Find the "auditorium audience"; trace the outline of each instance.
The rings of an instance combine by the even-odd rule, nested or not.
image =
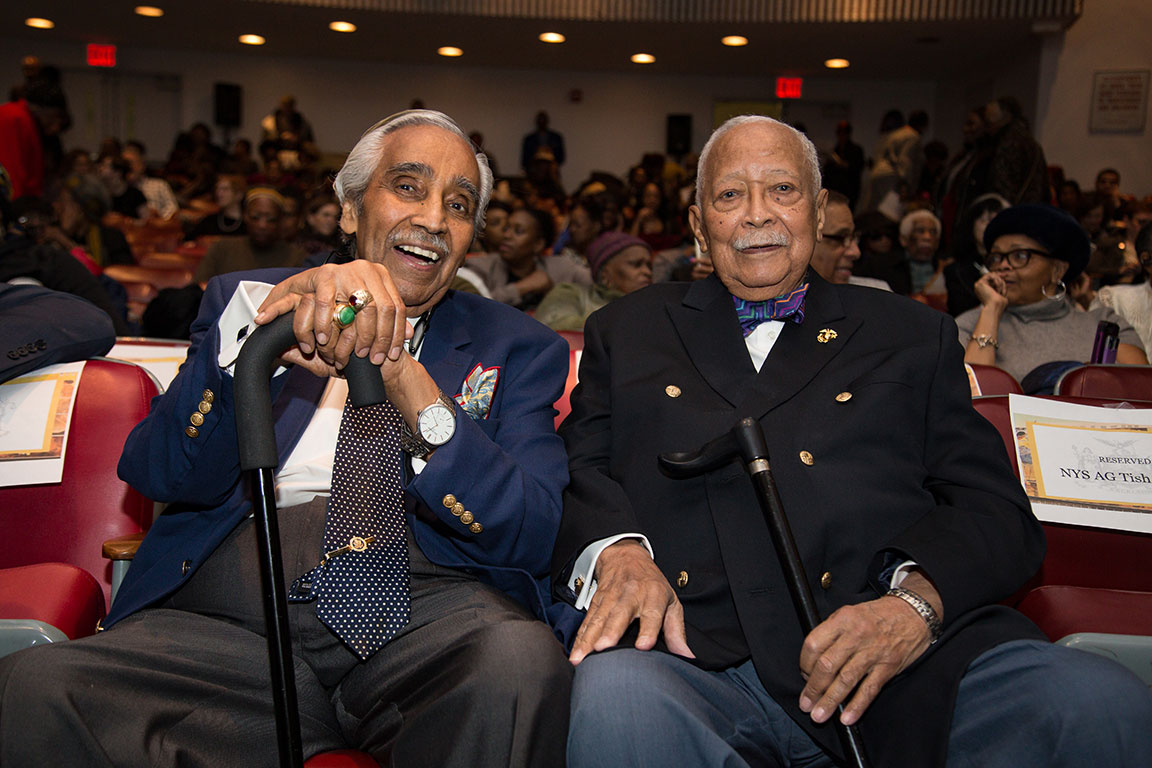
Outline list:
[[[60,182],[53,198],[53,207],[57,222],[43,228],[43,240],[55,243],[89,266],[95,272],[112,264],[134,264],[134,259],[124,234],[118,229],[103,225],[102,220],[110,209],[110,199],[107,191],[98,179],[92,176],[71,175]]]
[[[126,218],[141,221],[148,217],[148,202],[142,191],[129,182],[130,166],[120,155],[104,155],[98,165],[98,175],[107,190],[111,200],[110,210]]]
[[[340,214],[340,207],[335,197],[328,194],[319,194],[308,201],[305,207],[305,224],[296,242],[310,255],[328,252],[336,248],[340,241],[338,226]]]
[[[243,201],[247,190],[244,179],[238,175],[227,174],[219,176],[214,186],[214,200],[218,210],[213,214],[203,217],[188,233],[189,240],[203,236],[242,235],[246,233],[243,212]]]
[[[951,263],[944,268],[948,313],[954,316],[980,305],[975,292],[975,284],[985,272],[984,262],[987,254],[983,241],[983,235],[987,226],[998,213],[1009,206],[1007,201],[994,193],[988,193],[975,199],[957,223],[949,249]]]
[[[992,191],[1007,199],[1011,204],[1048,202],[1050,198],[1047,164],[1043,150],[1032,134],[1019,102],[1012,97],[1001,97],[986,105],[984,111],[985,120],[991,143],[991,153],[985,186],[976,191],[977,195]]]
[[[1143,269],[1144,279],[1142,284],[1106,286],[1097,291],[1091,307],[1105,307],[1115,311],[1134,327],[1146,352],[1152,348],[1152,221],[1143,225],[1137,234],[1133,248]]]
[[[962,314],[956,319],[961,343],[965,345],[965,362],[999,366],[1014,376],[1027,391],[1037,392],[1053,382],[1049,369],[1037,371],[1040,380],[1030,386],[1029,374],[1045,364],[1069,361],[1083,363],[1090,359],[1098,322],[1106,319],[1120,325],[1120,343],[1116,359],[1117,363],[1148,364],[1143,347],[1134,328],[1107,306],[1081,313],[1067,296],[1067,283],[1076,279],[1088,263],[1090,250],[1088,237],[1068,214],[1056,208],[1039,204],[1026,204],[1005,209],[993,219],[984,232],[987,273],[974,286],[981,305]]]
[[[246,235],[242,237],[224,237],[212,244],[195,271],[195,281],[202,286],[212,277],[229,272],[275,267],[299,267],[307,257],[307,253],[297,245],[285,242],[282,237],[281,222],[285,207],[284,198],[275,190],[264,187],[255,187],[246,194],[243,214]]]
[[[591,313],[615,299],[652,284],[652,248],[644,239],[618,232],[607,232],[599,235],[588,247],[586,252],[592,283],[560,282],[544,297],[536,311],[535,318],[557,331],[582,331],[587,318]]]
[[[492,297],[497,300],[526,310],[534,309],[556,283],[573,282],[587,285],[591,283],[590,271],[567,257],[547,254],[555,235],[554,223],[551,214],[538,209],[524,208],[514,211],[510,216],[499,252],[476,255],[468,259],[467,266],[481,276]]]

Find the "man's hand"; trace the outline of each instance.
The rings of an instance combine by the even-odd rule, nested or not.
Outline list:
[[[886,683],[920,656],[931,643],[931,635],[925,620],[901,598],[885,596],[862,604],[840,608],[813,630],[804,641],[799,666],[808,683],[801,693],[799,707],[819,723],[827,721],[855,688],[856,692],[846,706],[840,721],[849,725],[856,723]],[[913,571],[901,585],[922,596],[943,616],[939,595],[923,574]]]
[[[412,332],[406,318],[406,308],[387,270],[381,265],[361,260],[341,265],[326,265],[297,274],[275,286],[263,303],[255,319],[258,324],[267,324],[281,314],[296,310],[293,325],[300,354],[285,356],[288,361],[300,364],[321,375],[343,369],[352,353],[362,357],[369,356],[374,364],[400,360],[404,340]],[[347,301],[355,290],[367,290],[373,300],[357,313],[354,323],[341,331],[335,324],[332,315],[337,304]]]
[[[597,589],[576,638],[569,659],[572,664],[577,665],[591,652],[604,650],[616,645],[633,620],[640,618],[640,630],[634,647],[640,650],[650,650],[655,644],[662,630],[668,651],[690,658],[696,658],[687,645],[684,624],[683,609],[670,585],[642,544],[634,539],[624,539],[604,549],[596,565]]]

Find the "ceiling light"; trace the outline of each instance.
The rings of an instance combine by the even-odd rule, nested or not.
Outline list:
[[[738,35],[730,35],[722,38],[721,41],[724,46],[737,47],[748,45],[748,40],[746,37]]]
[[[355,32],[357,28],[355,24],[345,21],[334,21],[329,24],[329,29],[336,32],[349,33]]]
[[[45,18],[32,17],[25,19],[26,26],[41,29],[52,29],[55,25],[53,21]]]
[[[138,15],[153,18],[158,18],[163,16],[164,12],[161,8],[153,6],[145,6],[136,6],[134,12]]]
[[[566,41],[566,37],[562,34],[555,32],[544,32],[539,35],[538,38],[541,42],[550,43],[562,43]]]
[[[646,53],[638,53],[632,55],[630,59],[633,63],[640,64],[650,64],[655,63],[655,58],[653,55]]]
[[[254,34],[246,34],[239,36],[239,42],[248,45],[263,45],[266,41],[264,37]]]
[[[831,58],[824,61],[824,66],[831,69],[841,69],[850,67],[850,63],[847,59],[839,58]]]
[[[446,46],[438,48],[437,53],[442,56],[449,57],[458,57],[463,55],[462,49],[452,46]]]

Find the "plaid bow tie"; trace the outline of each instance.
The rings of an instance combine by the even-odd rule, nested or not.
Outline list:
[[[733,296],[736,311],[745,338],[758,326],[769,320],[782,320],[788,318],[799,325],[804,320],[804,304],[808,283],[804,283],[787,295],[763,301],[749,301]]]

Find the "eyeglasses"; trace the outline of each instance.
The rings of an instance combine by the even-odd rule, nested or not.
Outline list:
[[[1032,257],[1036,256],[1049,257],[1048,253],[1034,249],[1024,248],[1018,248],[1007,252],[991,251],[987,254],[984,263],[987,268],[995,270],[1004,260],[1011,268],[1022,268],[1028,264]]]
[[[841,248],[848,247],[852,245],[858,244],[860,237],[858,233],[852,232],[844,234],[822,234],[822,238],[836,244]]]

